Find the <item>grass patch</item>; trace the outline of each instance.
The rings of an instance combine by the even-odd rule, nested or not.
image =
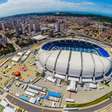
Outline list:
[[[4,107],[0,105],[0,112],[3,112],[4,108]]]
[[[95,105],[102,102],[103,101],[109,98],[111,98],[112,94],[112,91],[107,94],[93,101],[86,103],[79,104],[77,103],[67,103],[66,106],[67,107],[71,108],[76,107],[86,107],[90,106]]]

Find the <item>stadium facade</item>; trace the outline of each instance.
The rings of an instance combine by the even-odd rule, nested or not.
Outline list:
[[[108,80],[111,77],[112,73],[112,64],[111,59],[108,52],[102,47],[91,41],[86,41],[82,39],[57,39],[48,42],[42,45],[39,51],[38,56],[38,60],[37,65],[39,69],[40,72],[46,76],[50,76],[57,79],[69,80],[73,80],[77,82],[84,83],[93,82],[95,83],[100,82],[104,80]]]

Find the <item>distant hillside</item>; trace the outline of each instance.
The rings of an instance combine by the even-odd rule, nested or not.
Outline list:
[[[30,16],[68,16],[81,17],[86,17],[84,16],[89,17],[90,17],[95,20],[97,20],[101,22],[108,22],[112,23],[112,17],[105,16],[93,14],[85,13],[81,13],[67,12],[49,12],[47,13],[34,13],[20,14],[12,16],[1,18],[0,19],[0,20],[4,19],[13,18],[11,17],[16,17],[27,16],[25,17]]]

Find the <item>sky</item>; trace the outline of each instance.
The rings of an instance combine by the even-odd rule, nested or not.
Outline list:
[[[31,13],[35,12],[33,13],[54,12],[62,12],[66,11],[65,12],[84,13],[98,14],[107,16],[111,16],[112,18],[112,0],[0,0],[0,17],[4,17],[18,14],[27,13]]]

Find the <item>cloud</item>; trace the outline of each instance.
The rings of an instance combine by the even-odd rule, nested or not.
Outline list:
[[[0,16],[7,16],[17,14],[23,13],[36,12],[40,12],[55,11],[63,11],[78,10],[84,10],[84,9],[86,10],[88,6],[92,6],[95,4],[92,2],[82,2],[84,1],[78,2],[73,2],[61,0],[7,0],[9,1],[5,3],[0,5]]]

